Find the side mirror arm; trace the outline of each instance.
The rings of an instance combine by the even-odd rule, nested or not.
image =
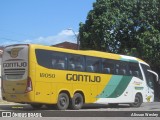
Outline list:
[[[146,70],[149,72],[155,75],[156,76],[156,80],[160,85],[160,82],[159,77],[157,73],[151,70]]]

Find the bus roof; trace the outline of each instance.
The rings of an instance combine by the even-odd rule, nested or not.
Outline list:
[[[128,61],[133,62],[137,62],[142,63],[148,65],[147,63],[140,59],[135,57],[123,55],[111,53],[97,51],[91,50],[75,50],[63,48],[49,46],[39,45],[33,44],[31,44],[29,45],[33,47],[31,48],[38,49],[52,50],[60,52],[64,52],[74,54],[84,55],[96,57],[105,58],[117,60]]]

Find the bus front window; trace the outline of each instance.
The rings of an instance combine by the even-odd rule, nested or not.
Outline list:
[[[147,81],[148,86],[152,89],[154,89],[154,78],[153,74],[147,71],[147,78],[148,76]]]

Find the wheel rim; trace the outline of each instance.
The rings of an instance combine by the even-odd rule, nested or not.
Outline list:
[[[61,97],[60,100],[60,105],[63,107],[66,105],[67,101],[66,97]]]
[[[139,98],[137,96],[135,99],[134,105],[138,105],[140,102]]]
[[[81,104],[82,102],[81,98],[79,97],[78,96],[75,100],[75,105],[77,106]]]

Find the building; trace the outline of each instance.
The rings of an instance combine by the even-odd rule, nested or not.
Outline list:
[[[57,47],[70,49],[77,50],[78,49],[78,45],[74,43],[68,42],[65,42],[67,41],[54,45],[51,46]]]

